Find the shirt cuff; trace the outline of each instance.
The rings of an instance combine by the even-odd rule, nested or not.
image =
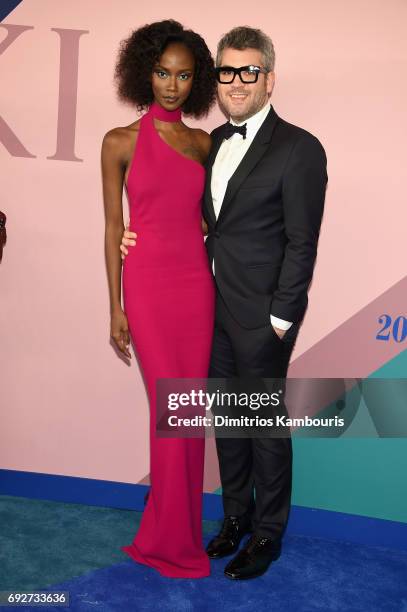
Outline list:
[[[272,325],[275,327],[286,331],[287,330],[292,326],[293,322],[289,322],[279,318],[272,315],[270,315],[270,320]]]

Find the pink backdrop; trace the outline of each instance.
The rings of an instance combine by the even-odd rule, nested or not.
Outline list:
[[[106,130],[136,120],[135,111],[118,103],[113,86],[113,70],[119,41],[142,23],[173,17],[203,34],[214,52],[218,38],[232,26],[245,24],[263,28],[273,39],[276,50],[276,83],[272,101],[279,116],[304,127],[319,137],[327,152],[329,183],[317,265],[310,295],[310,305],[293,358],[297,358],[404,277],[406,212],[404,192],[407,90],[405,29],[407,6],[402,0],[336,3],[319,0],[303,2],[264,0],[253,5],[250,19],[247,2],[227,0],[213,11],[202,11],[196,3],[177,0],[169,13],[168,2],[156,0],[154,11],[131,1],[84,0],[67,3],[24,1],[0,25],[1,118],[0,122],[1,208],[7,215],[8,240],[0,270],[1,294],[1,428],[0,467],[137,483],[148,473],[148,407],[142,381],[135,360],[128,368],[117,356],[109,342],[109,304],[103,252],[104,224],[99,151]],[[224,119],[216,109],[202,125],[210,130]],[[207,480],[207,489],[214,489],[213,478]],[[124,215],[127,220],[127,202],[124,194]]]

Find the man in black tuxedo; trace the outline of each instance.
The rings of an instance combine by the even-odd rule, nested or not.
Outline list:
[[[219,103],[231,121],[212,131],[213,144],[207,163],[207,176],[203,213],[208,226],[207,250],[214,271],[218,292],[210,377],[240,377],[285,378],[299,327],[307,307],[307,292],[312,276],[323,209],[327,179],[325,152],[319,141],[310,133],[279,118],[269,102],[274,83],[274,51],[272,42],[263,32],[242,26],[226,34],[219,43],[216,61]],[[260,576],[280,553],[282,536],[287,523],[291,496],[292,450],[291,437],[245,438],[216,438],[220,469],[225,519],[219,535],[210,542],[207,550],[210,557],[217,558],[236,552],[243,534],[253,530],[253,535],[234,559],[226,566],[225,574],[234,580]]]
[[[325,151],[317,138],[308,132],[279,118],[269,101],[274,85],[274,49],[271,39],[259,30],[239,26],[226,34],[219,42],[217,56],[218,99],[223,111],[231,120],[212,131],[212,147],[206,164],[207,174],[203,212],[208,228],[206,245],[217,288],[216,319],[209,377],[218,378],[285,378],[291,354],[307,305],[307,292],[312,277],[323,210],[327,180]],[[225,568],[225,575],[233,580],[260,576],[280,554],[282,537],[286,527],[290,507],[292,470],[292,446],[290,437],[245,438],[228,438],[216,437],[225,517],[220,533],[207,545],[209,558],[221,558],[237,552],[243,535],[253,532],[243,547]],[[135,244],[125,239],[135,237],[126,231],[123,245]]]

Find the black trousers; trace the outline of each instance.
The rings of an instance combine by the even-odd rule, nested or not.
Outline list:
[[[255,533],[276,540],[282,537],[288,520],[291,498],[292,470],[292,445],[290,437],[228,438],[216,436],[216,442],[223,495],[223,504],[225,516],[231,515],[238,516],[247,515],[250,519]],[[242,328],[232,316],[217,290],[215,326],[209,374],[210,378],[254,377],[265,378],[285,378],[298,331],[299,324],[295,323],[286,333],[283,339],[279,338],[271,325],[252,330]]]

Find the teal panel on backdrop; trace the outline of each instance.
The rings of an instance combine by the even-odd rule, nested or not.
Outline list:
[[[309,439],[293,439],[294,461],[292,503],[296,505],[379,518],[407,523],[407,472],[406,467],[407,439],[355,439]]]
[[[405,350],[394,358],[386,363],[380,368],[370,375],[370,377],[377,378],[406,378],[407,374],[407,350]]]
[[[365,437],[370,427],[374,437],[374,431],[366,405],[362,401],[359,413],[347,435],[343,437],[326,439],[304,438],[293,438],[294,459],[292,503],[296,505],[379,518],[407,523],[407,438],[354,437],[362,426]],[[372,374],[371,378],[406,378],[407,368],[407,351],[404,351]]]

